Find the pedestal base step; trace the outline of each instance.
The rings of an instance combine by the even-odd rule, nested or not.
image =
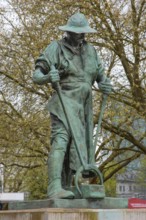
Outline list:
[[[80,208],[85,209],[83,208],[92,209],[120,209],[127,208],[128,206],[128,199],[122,198],[116,198],[106,197],[102,199],[52,199],[40,200],[36,200],[21,202],[10,202],[8,205],[8,210],[19,210],[28,209],[47,208]]]

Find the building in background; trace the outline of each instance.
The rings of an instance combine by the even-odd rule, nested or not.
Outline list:
[[[126,168],[125,172],[121,173],[122,174],[117,174],[116,181],[116,193],[117,197],[128,198],[137,198],[146,199],[146,170],[145,165],[146,167],[146,161],[142,166],[142,159],[144,162],[145,158],[146,157],[142,156],[141,157],[131,162]],[[138,119],[133,121],[132,130],[133,128],[133,134],[136,139],[140,139],[139,134],[141,134],[141,142],[146,148],[146,135],[145,137],[146,131],[146,121],[143,119]],[[130,145],[132,144],[125,139],[121,142],[121,146],[123,149],[132,146]],[[137,149],[135,146],[135,150]],[[127,151],[126,155],[128,153]],[[125,157],[121,158],[124,159],[124,158]],[[129,154],[130,156],[130,151]]]
[[[117,197],[126,198],[135,198],[146,199],[146,175],[145,168],[144,170],[142,166],[141,168],[140,158],[136,160],[129,164],[129,166],[127,167],[125,172],[121,174],[118,174],[116,180],[116,195]],[[142,179],[140,178],[141,176],[142,178]]]

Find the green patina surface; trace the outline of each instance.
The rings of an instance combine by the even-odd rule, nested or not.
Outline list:
[[[106,197],[103,199],[51,199],[41,200],[22,202],[13,202],[9,203],[9,210],[17,210],[28,209],[47,208],[76,208],[81,209],[79,208],[88,209],[123,209],[128,207],[128,199],[120,198],[114,198]]]
[[[101,183],[103,185],[103,178],[95,163],[95,152],[96,144],[93,146],[93,118],[92,95],[92,87],[95,82],[97,82],[98,86],[102,93],[108,95],[111,91],[112,87],[109,79],[105,75],[103,66],[98,54],[93,45],[92,45],[85,40],[85,33],[97,32],[90,27],[86,18],[82,13],[76,13],[69,18],[67,25],[60,27],[60,29],[66,31],[66,37],[60,40],[51,42],[37,59],[33,76],[34,82],[40,85],[51,83],[54,91],[48,103],[47,108],[50,113],[51,123],[51,148],[48,160],[49,181],[48,184],[48,198],[73,198],[74,196],[73,192],[64,190],[65,187],[71,185],[73,176],[76,173],[75,185],[79,192],[80,192],[77,179],[81,172],[84,176],[84,171],[88,171],[88,177],[93,177],[93,173],[100,177]],[[96,193],[93,196],[94,199]]]

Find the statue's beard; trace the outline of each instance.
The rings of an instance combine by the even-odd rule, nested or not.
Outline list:
[[[85,34],[81,34],[71,33],[69,31],[69,34],[67,36],[68,43],[73,46],[78,46],[82,44],[85,38]]]

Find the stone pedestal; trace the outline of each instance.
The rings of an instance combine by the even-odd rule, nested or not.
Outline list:
[[[127,208],[128,206],[128,200],[123,198],[116,198],[106,197],[102,199],[97,198],[99,199],[52,199],[40,200],[36,200],[23,202],[17,201],[19,202],[9,202],[8,207],[9,210],[18,210],[29,209],[48,208],[70,208],[89,209],[120,209]]]
[[[1,211],[0,214],[0,220],[146,220],[146,209],[139,209],[135,210],[125,209],[103,209],[105,210],[99,209],[65,209],[53,208],[55,209],[49,208],[44,209],[23,210],[15,211],[17,210],[5,211]]]

